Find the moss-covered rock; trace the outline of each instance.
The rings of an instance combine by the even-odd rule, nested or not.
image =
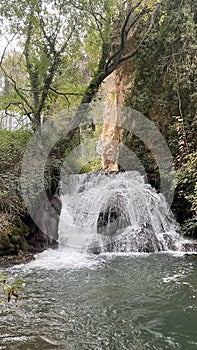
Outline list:
[[[0,221],[1,225],[0,242],[0,256],[15,254],[18,254],[19,250],[25,252],[29,250],[29,245],[27,241],[29,233],[29,228],[24,224],[20,218],[21,217],[9,217],[1,212],[1,217]]]
[[[15,252],[15,248],[13,244],[11,243],[9,238],[7,234],[6,233],[2,233],[0,236],[0,256],[12,254],[13,254],[17,253]]]

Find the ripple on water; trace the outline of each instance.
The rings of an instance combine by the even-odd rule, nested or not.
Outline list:
[[[180,257],[167,254],[158,254],[134,256],[130,255],[115,255],[105,254],[96,257],[76,252],[62,250],[62,252],[49,250],[37,256],[36,261],[9,269],[6,272],[13,274],[17,272],[22,275],[26,283],[26,295],[20,300],[17,309],[14,304],[1,307],[0,342],[3,350],[105,350],[114,349],[133,350],[196,349],[197,338],[196,334],[197,308],[196,297],[196,282],[197,260],[191,257]]]

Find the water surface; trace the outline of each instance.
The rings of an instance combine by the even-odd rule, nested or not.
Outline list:
[[[197,318],[197,258],[190,256],[174,256],[168,253],[131,255],[114,254],[108,254],[96,257],[85,255],[67,250],[60,251],[47,251],[40,255],[37,260],[26,265],[6,268],[6,272],[14,275],[17,271],[26,280],[26,293],[16,308],[14,302],[9,305],[0,306],[0,350],[51,350],[55,349],[74,350],[116,350],[177,349],[190,350],[197,349],[197,334],[196,330]]]

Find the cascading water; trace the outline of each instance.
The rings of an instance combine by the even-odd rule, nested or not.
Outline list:
[[[155,252],[171,250],[179,250],[180,246],[180,237],[177,231],[177,224],[172,214],[164,197],[144,181],[144,177],[134,170],[133,172],[95,173],[90,173],[79,175],[73,175],[69,176],[62,185],[62,193],[61,197],[62,205],[62,209],[59,226],[59,242],[60,246],[66,246],[96,253],[107,252]]]
[[[38,255],[30,263],[12,267],[4,267],[2,273],[22,276],[27,286],[27,295],[18,302],[20,306],[16,308],[11,305],[1,305],[0,342],[0,349],[9,350],[33,350],[38,349],[49,350],[93,350],[123,349],[128,350],[145,349],[185,349],[196,350],[197,341],[196,334],[196,277],[197,259],[192,257],[183,258],[179,251],[172,254],[133,254],[133,252],[153,252],[172,250],[182,249],[182,241],[176,232],[177,226],[164,198],[151,188],[137,172],[127,172],[125,173],[93,173],[70,176],[63,185],[62,208],[59,226],[60,249],[49,249]],[[89,250],[95,253],[105,252],[101,255],[89,254]],[[104,253],[112,250],[115,254]],[[69,249],[69,247],[77,247],[80,249]],[[130,254],[118,254],[123,251]]]

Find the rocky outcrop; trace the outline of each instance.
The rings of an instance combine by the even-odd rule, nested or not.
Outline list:
[[[22,264],[27,263],[35,259],[34,254],[33,252],[25,252],[19,251],[19,253],[14,255],[8,255],[0,256],[0,265],[6,266],[12,264],[10,265],[17,264]]]
[[[32,245],[38,249],[44,249],[48,247],[57,245],[58,237],[58,230],[59,218],[61,211],[61,203],[58,197],[52,196],[51,197],[40,201],[40,205],[35,215],[36,221],[36,232],[32,236],[30,240],[31,245]]]
[[[97,232],[108,236],[116,235],[116,232],[118,232],[129,226],[131,224],[128,216],[125,210],[125,199],[121,194],[117,194],[116,198],[112,198],[110,203],[100,212],[97,222]]]
[[[183,250],[184,252],[188,252],[192,253],[193,252],[197,252],[197,241],[188,240],[188,241],[183,243]]]
[[[25,252],[29,250],[28,236],[29,236],[30,231],[27,225],[18,216],[14,217],[4,213],[1,213],[0,218],[1,224],[0,245],[0,256],[16,254],[17,255],[20,251],[24,251]]]
[[[61,205],[60,200],[56,197],[51,196],[49,201],[42,202],[38,211],[37,226],[34,222],[31,217],[27,214],[22,217],[9,215],[2,212],[0,214],[0,256],[15,256],[14,261],[18,259],[20,261],[27,259],[31,259],[33,253],[38,253],[49,247],[57,246],[58,236],[58,231],[59,217],[61,210]],[[26,254],[24,257],[24,252]]]

